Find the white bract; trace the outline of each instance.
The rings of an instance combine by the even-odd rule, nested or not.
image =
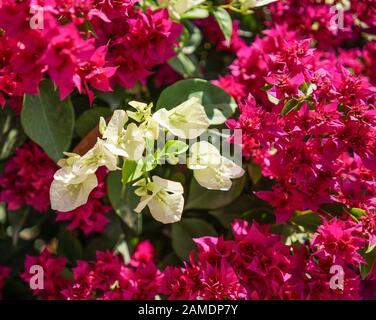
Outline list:
[[[50,188],[51,209],[63,212],[71,211],[86,203],[90,193],[98,184],[97,178],[94,173],[84,174],[78,175],[75,169],[77,165],[82,159],[79,155],[71,153],[65,153],[69,158],[58,161],[58,165],[62,167],[55,173],[53,181]]]
[[[79,175],[95,173],[99,167],[104,166],[110,171],[113,171],[119,169],[117,166],[118,156],[114,153],[107,147],[110,145],[98,137],[96,145],[91,149],[81,158],[73,165],[73,169],[76,174]]]
[[[128,103],[128,104],[133,107],[136,111],[127,111],[128,116],[136,121],[140,123],[150,118],[151,116],[151,110],[153,106],[152,104],[141,103],[141,102],[136,101],[132,101]]]
[[[126,158],[137,161],[138,160],[140,160],[142,156],[145,149],[145,140],[144,131],[138,127],[135,123],[130,123],[127,128],[124,135],[123,140],[124,149],[128,155]]]
[[[62,167],[55,173],[53,181],[50,188],[50,199],[52,209],[63,212],[71,211],[85,204],[86,203],[91,192],[98,184],[97,178],[95,172],[99,167],[104,166],[110,171],[118,169],[117,164],[117,156],[111,153],[106,147],[103,140],[98,138],[97,142],[94,147],[90,150],[82,157],[73,153],[65,153],[69,158],[60,160],[57,164]]]
[[[194,171],[194,177],[200,185],[208,189],[227,191],[231,188],[232,184],[231,179],[238,178],[244,174],[244,170],[233,162],[221,155],[218,149],[211,144],[205,141],[194,143],[190,149],[191,156],[188,160],[188,168]]]
[[[210,124],[204,108],[198,101],[199,98],[193,97],[178,106],[170,110],[162,109],[158,110],[153,116],[153,119],[173,134],[180,138],[187,139],[195,139],[207,130]]]
[[[98,184],[97,178],[95,174],[85,175],[79,176],[79,180],[75,180],[75,184],[69,183],[64,183],[63,181],[55,180],[51,183],[50,192],[51,208],[58,211],[65,212],[71,211],[87,203],[88,198],[91,192]]]
[[[113,154],[124,157],[127,157],[128,155],[126,151],[126,147],[124,141],[125,130],[124,127],[128,119],[127,113],[123,110],[115,110],[113,115],[110,121],[106,127],[105,120],[101,117],[100,124],[100,132],[102,133],[102,137],[106,143],[106,146]]]
[[[101,120],[100,128],[103,133],[103,139],[104,139],[106,148],[113,154],[132,160],[138,160],[140,159],[145,148],[144,130],[138,128],[135,123],[130,123],[125,130],[124,126],[128,120],[128,114],[123,110],[115,110],[113,116],[106,128],[103,123],[105,119]],[[131,117],[138,119],[143,116],[134,112],[129,112]],[[140,104],[146,106],[146,104]]]
[[[151,214],[156,220],[166,224],[180,221],[184,206],[183,187],[180,183],[164,179],[157,176],[152,176],[152,182],[148,182],[144,179],[140,180],[133,185],[139,187],[135,192],[141,199],[139,204],[134,210],[139,213],[148,205]]]

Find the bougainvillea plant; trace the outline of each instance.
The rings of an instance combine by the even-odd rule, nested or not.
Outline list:
[[[196,300],[259,300],[376,299],[376,6],[373,0],[232,0],[70,0],[2,0],[0,7],[0,299],[127,300],[137,299]]]

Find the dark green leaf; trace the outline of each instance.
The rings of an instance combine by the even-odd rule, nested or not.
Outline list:
[[[195,51],[199,46],[202,40],[201,30],[190,21],[186,19],[183,23],[185,27],[186,35],[186,37],[184,41],[181,46],[183,48],[180,50],[186,54],[191,54],[195,52]]]
[[[190,251],[195,248],[195,244],[192,238],[196,238],[204,236],[213,236],[218,235],[212,225],[202,220],[194,218],[188,218],[180,221],[172,225],[172,245],[175,251],[179,257],[183,259],[187,259]]]
[[[168,110],[173,108],[192,97],[197,97],[199,101],[204,107],[211,124],[216,125],[224,123],[229,118],[232,116],[237,108],[237,104],[233,98],[223,90],[207,81],[202,79],[189,79],[179,81],[163,90],[157,102],[157,109],[164,108],[168,109]]]
[[[50,157],[56,161],[63,157],[63,151],[67,151],[71,143],[74,126],[74,111],[70,99],[68,98],[61,102],[58,93],[54,88],[50,81],[45,81],[40,84],[40,92],[38,96],[26,94],[24,100],[21,116],[21,120],[24,131],[30,138],[42,147]]]
[[[168,63],[174,70],[185,78],[198,76],[199,74],[198,67],[196,63],[188,56],[181,52],[174,57],[168,60]]]
[[[192,179],[189,191],[189,196],[187,202],[186,209],[202,209],[213,210],[218,209],[225,206],[229,204],[235,200],[239,197],[245,185],[246,179],[245,175],[244,177],[234,180],[233,183],[232,188],[228,191],[209,190],[200,186],[194,178]]]
[[[64,256],[68,258],[71,262],[75,262],[76,260],[81,258],[83,253],[83,249],[81,243],[73,233],[63,228],[61,228],[59,233],[58,236],[58,255]]]
[[[294,98],[292,99],[291,99],[286,103],[281,112],[282,115],[286,115],[292,111],[298,109],[302,104],[303,103],[296,100]]]
[[[232,25],[232,20],[230,15],[224,8],[220,7],[214,7],[212,11],[212,13],[218,23],[219,26],[224,36],[228,46],[230,45],[233,26]]]
[[[365,279],[367,276],[371,271],[376,261],[376,248],[371,249],[373,250],[362,250],[362,253],[364,258],[366,262],[366,264],[361,264],[360,268],[360,272],[363,279]]]
[[[142,223],[142,216],[134,211],[139,202],[139,198],[134,193],[135,188],[129,184],[127,185],[123,185],[121,180],[122,178],[122,173],[119,171],[110,172],[107,178],[107,188],[108,196],[113,207],[115,211],[122,219],[126,224],[129,227],[138,233],[142,232],[141,231]]]
[[[108,108],[100,107],[95,107],[86,111],[76,120],[75,131],[81,138],[85,137],[92,129],[98,126],[100,117],[102,117],[106,118],[112,115],[112,110]]]
[[[320,216],[316,214],[310,213],[309,214],[305,214],[297,216],[291,219],[291,221],[298,225],[303,227],[306,230],[311,232],[315,232],[318,227],[322,224],[322,220]]]

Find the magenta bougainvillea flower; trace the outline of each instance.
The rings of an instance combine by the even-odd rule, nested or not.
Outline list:
[[[6,164],[4,172],[0,175],[0,199],[7,204],[9,210],[16,210],[25,205],[30,206],[41,213],[48,209],[50,204],[49,193],[49,188],[53,179],[57,166],[38,145],[28,142],[17,149],[15,155],[10,158]]]
[[[39,266],[43,268],[43,281],[44,289],[37,288],[33,290],[33,295],[38,296],[44,299],[53,300],[62,299],[63,297],[62,290],[68,285],[69,281],[64,278],[61,274],[65,267],[68,260],[64,257],[53,257],[46,248],[39,256],[27,256],[25,260],[25,271],[20,276],[24,281],[29,282],[34,274],[30,272],[32,266]]]
[[[0,68],[0,104],[5,105],[5,96],[20,96],[24,93],[38,94],[38,86],[46,71],[60,91],[60,96],[62,100],[75,90],[88,95],[90,103],[93,103],[94,96],[92,89],[103,91],[112,91],[113,86],[118,84],[130,89],[138,82],[145,83],[147,76],[151,74],[154,66],[162,64],[175,55],[174,49],[177,45],[177,39],[182,31],[182,25],[170,20],[166,9],[143,11],[135,5],[137,1],[86,1],[78,3],[61,1],[44,2],[29,0],[21,3],[14,1],[3,1],[0,7],[0,26],[5,32],[1,36],[0,54],[2,61]],[[43,27],[29,27],[33,23],[30,11],[31,6],[38,6],[38,10],[43,10]],[[88,30],[87,21],[94,30]],[[15,24],[15,19],[20,22]]]

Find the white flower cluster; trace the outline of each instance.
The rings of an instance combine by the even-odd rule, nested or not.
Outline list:
[[[102,138],[98,138],[95,146],[83,156],[72,153],[66,153],[67,158],[59,161],[58,164],[61,168],[56,172],[50,189],[51,209],[63,212],[71,211],[87,202],[90,192],[99,184],[95,173],[98,168],[104,166],[110,171],[119,170],[118,164],[121,157],[126,170],[129,163],[133,164],[130,170],[138,170],[136,177],[138,181],[134,183],[136,195],[140,197],[140,202],[135,211],[139,213],[147,206],[155,219],[163,223],[172,223],[180,221],[184,206],[183,187],[180,183],[153,176],[150,180],[148,172],[155,168],[158,157],[164,156],[170,159],[188,149],[187,144],[174,140],[168,141],[165,146],[176,143],[183,144],[187,148],[173,148],[173,153],[158,150],[149,162],[143,158],[148,149],[148,145],[153,144],[158,138],[160,129],[166,130],[178,137],[184,139],[195,139],[207,130],[209,126],[209,121],[203,106],[199,103],[197,98],[191,98],[171,110],[161,109],[152,114],[152,104],[146,104],[134,101],[129,103],[136,111],[115,110],[109,124],[101,117],[99,127]],[[232,183],[231,179],[240,177],[244,174],[244,170],[233,162],[222,156],[216,147],[205,141],[201,141],[193,144],[190,149],[190,155],[188,159],[188,168],[194,171],[194,176],[200,185],[208,189],[221,190],[230,190]],[[130,117],[134,121],[128,123]]]

